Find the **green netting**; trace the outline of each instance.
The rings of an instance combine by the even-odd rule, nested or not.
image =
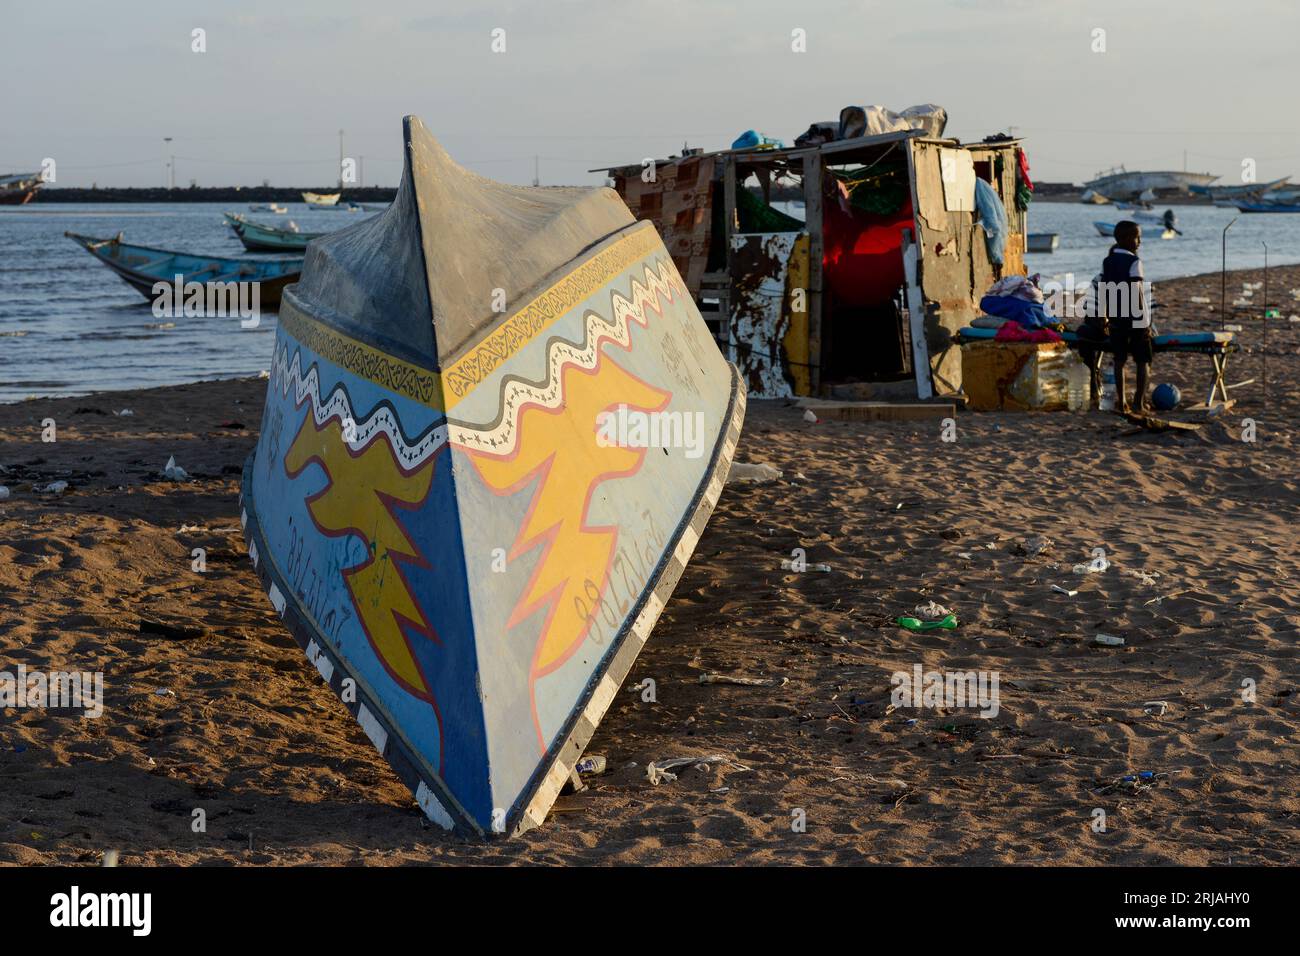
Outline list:
[[[906,203],[910,192],[905,163],[876,163],[869,167],[861,167],[830,171],[847,187],[850,206],[876,215],[891,215],[898,212]]]
[[[744,233],[785,232],[800,232],[806,229],[805,223],[775,209],[763,201],[760,196],[744,188],[738,188],[736,194],[737,217],[739,222],[738,231]],[[725,234],[725,214],[721,187],[718,183],[712,205],[712,238],[706,270],[712,272],[724,270],[726,261],[725,243],[722,238]]]

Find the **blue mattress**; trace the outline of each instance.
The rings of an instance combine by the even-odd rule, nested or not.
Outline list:
[[[1153,348],[1158,351],[1174,351],[1182,349],[1204,351],[1216,347],[1225,347],[1233,343],[1236,334],[1230,332],[1192,332],[1164,335],[1156,335],[1153,340]],[[959,334],[963,340],[994,340],[998,330],[969,326],[961,328]],[[1075,332],[1067,331],[1061,334],[1065,342],[1072,345],[1079,344],[1081,340]]]

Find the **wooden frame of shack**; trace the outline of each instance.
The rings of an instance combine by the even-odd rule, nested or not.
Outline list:
[[[636,217],[654,222],[725,355],[738,365],[754,397],[814,396],[841,399],[925,399],[956,394],[961,390],[961,360],[954,334],[977,315],[980,296],[1000,276],[1024,273],[1026,218],[1020,174],[1020,140],[997,137],[970,144],[907,130],[801,147],[686,151],[680,156],[603,169]],[[976,178],[990,186],[1005,212],[1001,264],[995,264],[976,200]],[[802,219],[780,207],[795,209],[802,199]]]

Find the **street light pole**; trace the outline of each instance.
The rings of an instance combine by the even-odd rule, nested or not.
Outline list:
[[[165,169],[167,173],[164,184],[169,189],[174,186],[174,156],[171,156],[169,161],[165,161]],[[168,154],[170,144],[174,138],[169,136],[163,137],[164,144],[165,156]]]

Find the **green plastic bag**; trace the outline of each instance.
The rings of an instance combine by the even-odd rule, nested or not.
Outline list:
[[[938,621],[923,621],[914,617],[904,616],[897,618],[897,624],[911,631],[927,631],[937,629],[954,629],[958,627],[958,622],[955,614],[950,614]]]

